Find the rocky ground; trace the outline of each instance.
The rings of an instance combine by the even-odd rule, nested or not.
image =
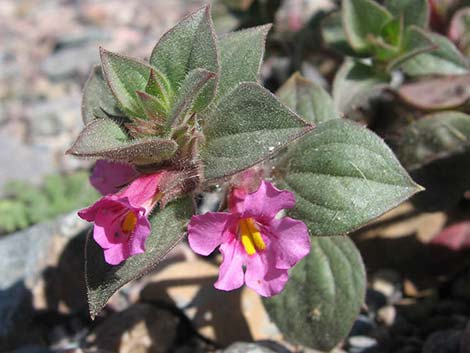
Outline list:
[[[215,290],[212,285],[218,270],[217,265],[197,257],[183,244],[176,248],[156,272],[126,287],[113,297],[106,310],[93,322],[88,317],[83,274],[83,246],[87,227],[73,213],[0,239],[0,352],[30,353],[87,352],[152,353],[163,352],[287,353],[315,351],[283,341],[280,333],[270,321],[257,294],[247,289],[226,293]],[[137,1],[45,0],[0,0],[0,194],[5,191],[3,187],[8,180],[25,180],[39,184],[47,174],[89,167],[89,161],[82,161],[63,155],[82,126],[80,111],[81,88],[93,64],[98,62],[98,46],[137,57],[146,57],[162,33],[185,14],[201,5],[203,0],[141,0]],[[369,277],[369,287],[365,305],[349,336],[335,352],[365,353],[470,353],[470,329],[466,326],[470,315],[470,267],[465,259],[469,254],[455,251],[435,252],[427,243],[446,223],[445,215],[438,213],[406,218],[410,206],[406,205],[387,217],[396,217],[402,221],[373,226],[356,235],[355,239],[365,259]],[[311,75],[318,78],[318,73],[312,69]]]

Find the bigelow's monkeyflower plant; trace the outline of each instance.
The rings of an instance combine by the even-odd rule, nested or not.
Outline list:
[[[347,334],[363,302],[365,278],[361,257],[354,245],[345,234],[360,227],[408,198],[421,189],[411,179],[382,140],[365,128],[340,117],[327,92],[296,74],[274,96],[259,83],[259,73],[264,53],[264,41],[270,26],[262,26],[218,36],[214,31],[209,7],[204,7],[184,19],[162,37],[146,62],[101,49],[101,65],[95,68],[85,86],[82,113],[85,126],[68,153],[98,160],[90,181],[104,196],[94,204],[79,212],[79,216],[93,223],[94,227],[86,246],[86,279],[91,316],[95,316],[121,286],[155,268],[162,259],[188,232],[190,245],[195,252],[206,256],[218,248],[224,257],[215,287],[230,290],[246,285],[266,297],[265,304],[272,318],[289,339],[322,349],[330,349]],[[196,215],[194,197],[202,191],[210,192],[216,184],[228,192],[219,211]]]

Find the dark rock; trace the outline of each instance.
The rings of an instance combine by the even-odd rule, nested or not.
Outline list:
[[[359,316],[354,323],[350,333],[349,335],[352,336],[360,336],[369,334],[376,326],[374,322],[368,317],[364,315],[359,315]]]
[[[458,330],[446,330],[444,331],[439,331],[434,333],[428,337],[422,349],[422,353],[459,353],[460,347],[460,342],[462,331]]]
[[[14,348],[19,343],[36,343],[39,328],[30,326],[37,310],[58,310],[60,304],[70,307],[75,305],[82,307],[87,304],[84,290],[83,263],[83,250],[84,232],[81,238],[73,238],[87,227],[86,223],[78,219],[74,213],[46,223],[40,224],[23,231],[4,237],[0,239],[0,351]],[[67,252],[67,247],[74,243],[76,239],[81,240],[79,247]],[[60,286],[51,286],[53,276]]]
[[[365,302],[367,306],[370,311],[375,312],[380,308],[386,305],[387,305],[387,300],[386,296],[382,293],[376,290],[372,289],[367,289]]]

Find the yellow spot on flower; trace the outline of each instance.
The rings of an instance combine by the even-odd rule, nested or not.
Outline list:
[[[257,251],[261,251],[265,249],[266,245],[263,240],[261,234],[256,226],[255,221],[251,218],[247,218],[239,221],[240,239],[244,248],[248,255],[254,255]]]
[[[137,221],[137,217],[133,211],[129,211],[122,222],[121,227],[122,231],[126,233],[129,232],[133,231],[136,225]]]

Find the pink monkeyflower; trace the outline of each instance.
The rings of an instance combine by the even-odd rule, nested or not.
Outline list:
[[[159,189],[159,183],[163,173],[154,173],[156,174],[143,175],[136,179],[127,187],[118,193],[104,196],[93,205],[78,212],[78,215],[83,219],[90,222],[94,222],[94,227],[93,238],[104,250],[105,261],[109,264],[116,265],[120,263],[129,257],[136,254],[144,253],[145,249],[145,242],[151,230],[150,224],[147,218],[152,209],[160,199],[162,194]]]
[[[128,164],[120,163],[104,160],[98,160],[93,169],[92,174],[90,177],[90,182],[95,188],[98,191],[103,195],[112,194],[117,193],[122,187],[138,177],[139,174],[133,166]]]
[[[249,193],[237,188],[233,190],[230,202],[230,212],[211,212],[201,215],[193,216],[188,227],[189,244],[196,253],[206,256],[213,252],[218,246],[223,256],[223,260],[215,287],[219,289],[228,291],[241,287],[244,283],[261,295],[267,297],[275,295],[283,289],[288,279],[288,270],[296,264],[310,252],[310,240],[307,228],[303,222],[287,217],[279,219],[275,217],[281,210],[294,207],[295,201],[294,195],[288,191],[281,191],[268,182],[262,181],[257,191]]]

